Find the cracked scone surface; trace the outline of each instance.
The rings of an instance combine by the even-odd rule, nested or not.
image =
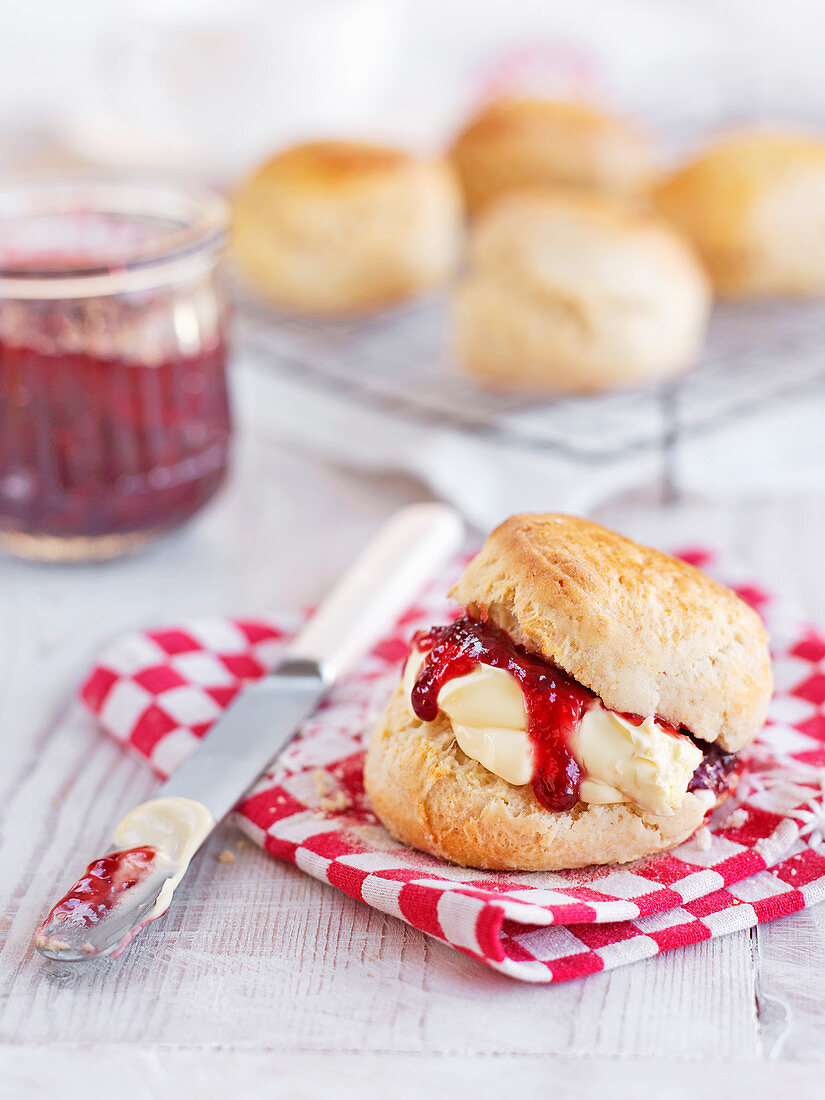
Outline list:
[[[587,520],[561,514],[528,514],[510,517],[493,532],[451,593],[475,617],[488,619],[524,647],[542,656],[598,695],[610,710],[657,716],[731,752],[739,751],[753,740],[763,725],[772,689],[767,633],[757,613],[733,592],[686,563],[639,544]]]
[[[488,870],[552,871],[601,864],[629,862],[676,846],[703,824],[705,809],[701,800],[688,792],[675,816],[665,818],[645,813],[626,804],[578,806],[569,812],[555,813],[545,810],[534,796],[531,784],[513,787],[464,754],[456,743],[449,721],[441,713],[434,722],[421,722],[411,712],[400,684],[373,733],[365,764],[365,786],[373,808],[390,833],[404,844],[457,864]]]

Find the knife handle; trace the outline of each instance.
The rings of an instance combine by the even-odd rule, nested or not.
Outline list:
[[[411,603],[422,586],[462,545],[465,527],[457,513],[446,504],[426,503],[405,507],[386,523],[374,540],[335,587],[291,645],[287,656],[289,660],[308,660],[318,664],[325,682],[329,685],[368,648],[380,635]]]

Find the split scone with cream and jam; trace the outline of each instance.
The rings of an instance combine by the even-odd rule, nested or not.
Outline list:
[[[553,870],[634,860],[675,846],[690,837],[734,790],[742,769],[739,754],[761,731],[772,688],[768,639],[759,616],[734,593],[690,565],[577,517],[548,514],[512,516],[494,531],[452,591],[464,613],[452,623],[417,633],[401,680],[373,734],[365,765],[366,789],[376,813],[393,836],[409,846],[453,862],[482,869]]]

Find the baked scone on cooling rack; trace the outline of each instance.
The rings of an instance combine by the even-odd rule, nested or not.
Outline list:
[[[706,265],[718,294],[732,299],[825,295],[825,141],[821,136],[777,130],[773,131],[742,131],[718,140],[663,181],[654,194],[659,210],[691,240]]]
[[[471,238],[469,270],[455,289],[452,313],[453,347],[458,366],[474,379],[495,389],[570,394],[619,389],[668,378],[693,364],[705,338],[710,304],[710,286],[689,245],[664,221],[639,209],[599,198],[554,191],[532,190],[511,193],[489,206],[474,225]]]
[[[366,312],[395,304],[439,286],[455,271],[463,238],[463,210],[459,187],[451,168],[442,160],[420,158],[398,149],[345,141],[324,141],[291,147],[269,160],[240,185],[234,197],[232,251],[243,276],[259,294],[286,311],[331,317]]]
[[[643,194],[654,175],[654,152],[650,140],[633,126],[585,102],[509,96],[490,102],[471,120],[454,141],[448,154],[460,177],[469,211],[476,214],[487,202],[514,189],[532,185],[558,186],[599,193],[627,196]]]
[[[761,730],[772,688],[767,636],[758,615],[736,595],[689,565],[579,518],[551,514],[512,516],[492,533],[453,591],[464,615],[416,636],[402,679],[372,737],[365,765],[366,789],[376,812],[390,833],[407,845],[460,864],[484,869],[553,870],[634,860],[672,847],[690,837],[735,787],[741,769],[738,754]]]

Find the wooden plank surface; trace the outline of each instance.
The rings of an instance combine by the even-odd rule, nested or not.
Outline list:
[[[153,781],[140,761],[125,756],[66,701],[100,643],[125,628],[206,612],[249,612],[316,599],[391,509],[424,494],[412,481],[346,475],[251,437],[242,446],[235,478],[222,500],[189,530],[131,561],[95,568],[47,569],[10,561],[0,562],[0,731],[4,761],[0,787],[0,1096],[27,1096],[60,1079],[67,1098],[89,1057],[117,1080],[121,1096],[197,1094],[317,1096],[333,1081],[338,1095],[369,1095],[378,1080],[393,1080],[393,1096],[416,1096],[439,1081],[453,1095],[491,1096],[518,1087],[526,1097],[575,1087],[577,1096],[685,1095],[733,1078],[757,1097],[783,1086],[814,1087],[825,1048],[825,913],[818,910],[578,982],[552,987],[520,985],[264,856],[228,826],[209,843],[168,914],[122,959],[77,968],[48,964],[32,953],[30,936],[45,906],[102,844],[125,807],[151,794]],[[757,573],[825,623],[821,554],[825,531],[825,499],[809,498],[794,503],[660,508],[643,499],[617,501],[600,518],[659,546],[701,540],[719,543],[752,564]],[[220,863],[216,857],[225,847],[234,851],[234,863]],[[318,531],[308,556],[306,537]]]
[[[126,1047],[58,1048],[51,1053],[63,1100],[86,1100],[116,1087],[117,1095],[159,1100],[209,1096],[240,1097],[247,1100],[303,1100],[347,1096],[400,1100],[420,1100],[425,1097],[477,1100],[478,1096],[516,1097],[520,1100],[595,1096],[619,1100],[638,1100],[642,1096],[663,1100],[679,1100],[686,1096],[747,1096],[749,1100],[771,1100],[777,1096],[820,1097],[811,1087],[820,1068],[812,1063],[794,1063],[634,1061],[566,1056],[554,1058],[538,1055],[455,1055],[448,1058],[434,1054],[276,1052],[264,1050],[176,1050],[135,1045]],[[30,1049],[0,1050],[0,1074],[6,1095],[31,1096],[32,1065],[39,1055]],[[94,1083],[101,1091],[91,1092],[90,1075]]]

